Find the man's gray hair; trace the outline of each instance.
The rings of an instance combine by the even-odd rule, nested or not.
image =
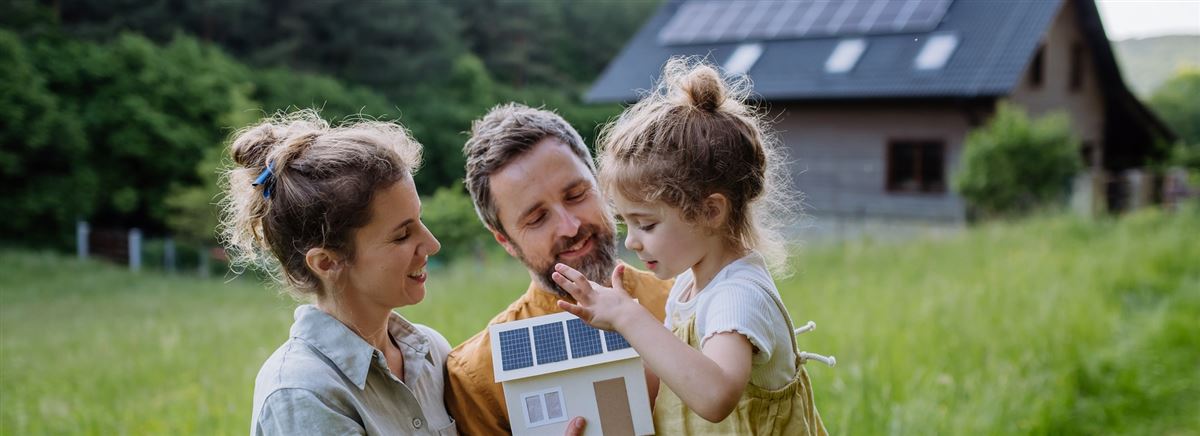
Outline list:
[[[571,148],[572,152],[586,165],[594,178],[596,172],[595,165],[590,154],[578,132],[560,116],[550,111],[532,108],[516,103],[509,103],[494,107],[485,115],[473,123],[470,137],[464,146],[463,151],[466,158],[466,173],[464,182],[480,219],[491,229],[508,236],[500,221],[498,209],[491,192],[490,179],[492,175],[529,150],[536,144],[547,137],[555,137]]]

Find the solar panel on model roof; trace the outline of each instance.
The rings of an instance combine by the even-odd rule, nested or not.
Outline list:
[[[740,1],[710,0],[697,0],[682,4],[659,33],[658,40],[663,45],[678,45],[755,40],[767,40],[891,33],[925,32],[935,29],[944,16],[952,0],[851,0],[836,2],[823,0],[782,2],[774,0]]]

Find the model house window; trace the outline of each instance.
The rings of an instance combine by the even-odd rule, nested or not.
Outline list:
[[[566,421],[566,411],[563,394],[561,388],[556,388],[551,390],[530,393],[523,396],[523,401],[525,408],[525,413],[528,427],[539,426]]]
[[[1084,74],[1083,63],[1084,47],[1080,42],[1076,42],[1071,46],[1069,73],[1069,81],[1070,91],[1075,92],[1080,90],[1083,86]]]
[[[897,193],[944,193],[946,188],[944,169],[945,160],[944,153],[944,142],[935,140],[917,141],[902,140],[889,142],[887,150],[887,191]]]
[[[1043,80],[1044,47],[1044,45],[1043,47],[1039,47],[1033,59],[1030,69],[1030,85],[1035,88],[1041,87]]]

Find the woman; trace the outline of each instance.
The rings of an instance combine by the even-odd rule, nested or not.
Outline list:
[[[380,122],[361,122],[333,128],[310,110],[274,117],[239,133],[230,147],[235,167],[228,172],[222,221],[224,235],[237,266],[258,266],[284,281],[290,294],[314,302],[297,308],[289,339],[264,362],[255,384],[251,434],[456,434],[455,425],[443,406],[443,366],[450,347],[442,335],[427,327],[410,323],[391,309],[419,303],[425,295],[426,262],[441,246],[419,219],[420,202],[411,176],[420,162],[421,147],[399,124]],[[582,420],[578,419],[569,426],[571,432],[582,431]]]

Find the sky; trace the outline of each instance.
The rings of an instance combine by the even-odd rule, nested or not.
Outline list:
[[[1096,0],[1106,33],[1111,40],[1121,40],[1133,38],[1141,38],[1171,34],[1200,34],[1200,0]]]

